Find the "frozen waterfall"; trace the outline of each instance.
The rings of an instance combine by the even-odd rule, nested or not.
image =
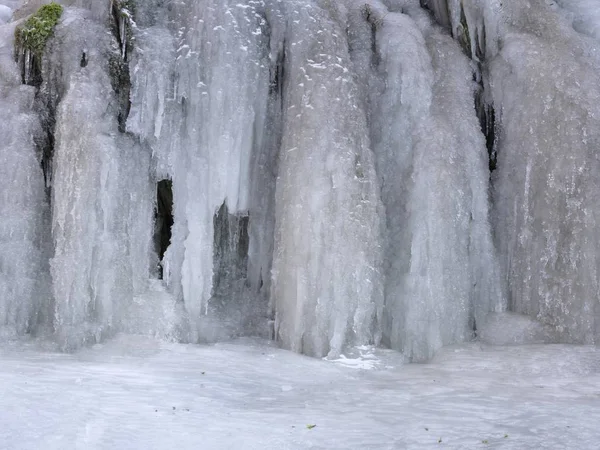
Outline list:
[[[187,0],[172,2],[153,0],[60,1],[63,13],[40,51],[15,37],[49,0],[0,0],[0,340],[30,334],[55,340],[66,351],[123,331],[187,342],[208,342],[245,334],[271,337],[288,349],[318,357],[336,357],[352,346],[379,345],[400,351],[411,361],[426,361],[443,345],[502,334],[503,327],[549,342],[597,344],[600,340],[600,293],[598,221],[600,216],[600,161],[595,153],[600,143],[600,7],[592,0]],[[496,341],[513,342],[507,335]]]

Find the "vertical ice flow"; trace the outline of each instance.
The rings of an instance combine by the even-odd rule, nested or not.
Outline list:
[[[276,329],[278,338],[287,348],[317,356],[339,354],[344,344],[368,344],[378,341],[376,329],[382,298],[379,262],[381,249],[380,230],[381,209],[367,133],[364,109],[360,107],[357,87],[352,76],[347,44],[334,7],[321,7],[314,3],[298,1],[288,3],[288,28],[286,36],[286,71],[289,75],[284,86],[284,133],[280,153],[276,195],[276,220],[272,294],[276,311]]]
[[[363,98],[369,109],[371,134],[376,155],[383,200],[386,208],[385,301],[384,341],[414,360],[427,360],[440,346],[469,339],[490,310],[501,310],[504,306],[488,214],[488,171],[485,145],[474,110],[472,70],[457,43],[434,27],[423,11],[406,1],[405,10],[409,15],[388,10],[381,2],[355,2],[350,38],[357,70],[368,95]]]
[[[313,355],[338,355],[349,345],[384,343],[416,361],[430,358],[438,347],[476,336],[490,311],[508,310],[533,316],[564,342],[598,343],[600,330],[597,265],[597,171],[599,68],[597,49],[600,7],[594,1],[406,0],[224,0],[127,2],[131,20],[123,21],[118,13],[123,3],[70,1],[42,57],[42,73],[25,74],[25,82],[43,81],[39,87],[24,86],[13,56],[14,20],[24,19],[43,3],[0,0],[0,171],[2,175],[0,213],[0,327],[4,336],[52,329],[67,350],[119,330],[156,333],[194,342],[248,333],[265,335],[270,325],[282,346]],[[174,226],[162,263],[164,280],[147,281],[157,274],[152,238],[157,182],[172,180]],[[492,150],[491,183],[485,144]]]
[[[494,151],[497,155],[497,169],[493,174],[492,221],[504,279],[508,294],[508,309],[531,316],[556,330],[562,342],[597,343],[600,336],[600,304],[598,300],[599,285],[596,260],[597,240],[598,183],[593,175],[597,170],[599,72],[597,45],[600,10],[597,2],[583,0],[565,1],[490,2],[465,1],[453,3],[454,16],[458,16],[462,5],[466,12],[467,29],[485,35],[487,43],[482,74],[486,90],[486,100],[496,111],[496,132]]]
[[[3,25],[0,19],[0,180],[0,245],[2,249],[0,253],[0,339],[34,331],[43,317],[44,310],[50,302],[48,278],[44,273],[44,259],[49,256],[44,252],[44,241],[48,238],[45,228],[47,217],[43,177],[36,150],[36,141],[41,139],[42,132],[39,120],[34,109],[35,88],[21,85],[20,75],[13,61],[13,45],[14,24]]]
[[[134,293],[146,287],[151,234],[152,189],[149,180],[149,154],[120,132],[117,121],[118,103],[110,77],[119,61],[114,42],[101,25],[92,24],[86,10],[73,9],[65,12],[48,55],[48,67],[61,67],[57,79],[53,79],[49,70],[45,75],[47,83],[55,83],[54,89],[64,92],[56,114],[55,144],[53,162],[52,211],[52,234],[55,254],[50,262],[56,310],[54,324],[58,339],[63,348],[70,349],[87,342],[99,340],[102,336],[120,329],[126,307],[132,300]],[[81,64],[82,51],[89,63]],[[103,57],[112,54],[108,61]]]

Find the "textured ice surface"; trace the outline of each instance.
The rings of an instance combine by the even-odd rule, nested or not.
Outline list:
[[[14,24],[0,26],[0,160],[0,170],[3,181],[0,187],[0,240],[3,250],[0,255],[0,339],[28,332],[34,333],[51,322],[53,305],[51,300],[48,264],[50,253],[46,252],[49,238],[48,208],[44,190],[44,178],[39,162],[40,155],[36,146],[44,139],[40,121],[35,111],[35,91],[33,87],[21,85],[21,77],[13,58],[14,50],[13,46]],[[11,2],[6,2],[1,6],[11,9],[16,5]]]
[[[12,9],[5,5],[0,4],[0,25],[9,22],[12,15]]]
[[[228,333],[235,333],[247,327],[253,328],[257,315],[266,325],[272,244],[274,174],[272,167],[278,141],[271,136],[277,134],[276,119],[269,111],[280,113],[281,106],[269,94],[270,67],[267,22],[255,3],[244,5],[233,2],[188,1],[177,5],[170,13],[180,23],[178,27],[168,27],[156,11],[168,12],[154,5],[140,6],[141,21],[136,32],[140,50],[132,56],[132,108],[126,129],[138,135],[151,150],[156,164],[155,177],[173,179],[174,222],[172,241],[163,261],[165,280],[174,296],[183,302],[191,318],[192,340],[210,338],[213,333],[206,330],[211,324],[200,318],[208,316],[230,324]],[[223,229],[232,229],[233,223],[242,223],[241,234],[251,234],[250,244],[234,240],[220,241],[222,234],[215,233],[217,211],[223,206],[227,212],[221,219]],[[230,283],[222,296],[213,284],[214,279],[225,279]],[[230,265],[221,264],[212,252],[218,246],[230,261]],[[247,270],[249,277],[240,280]]]
[[[137,338],[120,338],[115,341],[71,356],[36,351],[17,346],[0,349],[0,446],[7,450],[37,449],[42,441],[45,448],[218,449],[411,449],[442,448],[459,449],[494,448],[528,450],[543,448],[594,449],[599,438],[600,402],[600,356],[594,348],[556,345],[495,348],[472,346],[444,348],[431,364],[402,365],[397,352],[376,351],[376,370],[364,370],[342,364],[308,358],[255,342],[244,341],[207,347],[163,343]]]
[[[347,346],[381,344],[403,352],[409,360],[427,360],[443,345],[469,340],[488,324],[507,322],[506,335],[489,339],[496,342],[515,342],[551,329],[551,342],[597,343],[600,328],[597,266],[598,168],[600,59],[597,55],[599,8],[594,1],[509,0],[329,0],[196,0],[140,2],[126,14],[116,2],[70,1],[43,56],[21,74],[13,59],[12,41],[15,24],[45,2],[0,0],[0,173],[3,181],[0,185],[0,326],[7,335],[53,330],[64,348],[72,348],[120,330],[194,342],[247,334],[275,337],[284,347],[312,355],[340,359]],[[173,228],[161,262],[152,242],[157,182],[172,180]],[[507,310],[529,316],[509,331],[512,315],[486,315]],[[486,150],[491,150],[494,172],[490,175]]]
[[[600,91],[600,82],[595,59],[589,52],[593,44],[577,46],[578,38],[549,8],[534,13],[519,9],[514,32],[506,36],[500,54],[490,64],[492,94],[500,125],[497,138],[498,170],[494,177],[494,219],[501,262],[509,284],[511,310],[532,315],[544,323],[555,326],[564,341],[593,343],[598,340],[598,295],[599,284],[597,268],[598,237],[597,233],[598,185],[595,175],[598,169],[597,147],[600,129],[598,110]]]
[[[483,321],[487,311],[503,309],[503,300],[488,218],[488,183],[487,154],[473,105],[474,84],[472,70],[457,43],[434,26],[421,10],[413,8],[408,15],[390,11],[380,2],[356,2],[351,24],[351,48],[360,78],[366,86],[372,140],[378,164],[378,171],[387,220],[385,313],[383,334],[388,344],[416,360],[428,360],[440,346],[469,339],[477,322]]]
[[[286,35],[286,70],[288,74],[284,88],[284,132],[280,152],[276,193],[276,221],[272,294],[276,312],[276,334],[286,347],[318,356],[339,354],[344,343],[363,344],[377,342],[376,325],[382,302],[382,294],[379,261],[381,248],[380,231],[381,208],[376,187],[373,157],[369,148],[365,112],[360,107],[357,88],[349,70],[351,63],[343,29],[335,19],[335,7],[322,7],[305,1],[289,2],[287,14],[291,17]]]
[[[554,343],[558,341],[557,333],[555,329],[548,325],[544,325],[529,316],[507,312],[489,314],[486,318],[484,322],[480,324],[478,331],[478,338],[483,342],[494,345],[512,345],[535,344]]]
[[[0,27],[0,180],[0,245],[3,249],[0,253],[0,337],[34,331],[39,322],[47,318],[48,308],[51,309],[48,278],[44,273],[48,256],[45,252],[44,240],[48,239],[47,226],[48,211],[45,202],[44,183],[35,143],[41,138],[41,123],[34,110],[35,88],[20,85],[19,73],[12,59],[13,52],[12,45],[14,27],[9,24]]]
[[[599,85],[597,43],[589,38],[597,37],[598,7],[596,2],[566,1],[490,2],[448,2],[455,36],[468,29],[474,55],[474,36],[485,36],[485,46],[479,45],[481,74],[485,88],[485,99],[495,109],[496,127],[494,150],[497,156],[497,169],[493,174],[492,221],[502,269],[508,288],[508,309],[529,315],[557,329],[562,341],[591,343],[598,341],[598,316],[597,237],[598,185],[593,174],[597,172],[598,116]],[[462,3],[465,17],[461,16]]]
[[[588,35],[597,39],[600,39],[600,5],[594,0],[555,0],[556,5],[562,7],[568,13],[564,15],[572,21],[573,28],[580,33]]]
[[[112,93],[109,63],[102,56],[110,51],[111,41],[100,26],[86,23],[86,11],[69,9],[62,18],[50,57],[52,66],[61,68],[59,80],[51,80],[64,91],[56,116],[56,137],[53,162],[52,207],[52,231],[55,253],[51,261],[54,297],[56,301],[55,329],[64,347],[70,348],[88,340],[97,340],[104,334],[119,328],[124,308],[131,302],[136,289],[140,289],[148,277],[151,232],[152,190],[149,177],[150,156],[146,150],[118,132],[117,103]],[[89,62],[85,67],[80,63],[84,51]]]

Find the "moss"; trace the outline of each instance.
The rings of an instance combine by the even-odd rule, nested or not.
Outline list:
[[[135,27],[134,16],[136,6],[134,0],[111,0],[111,20],[109,25],[115,38],[118,47],[114,47],[114,51],[108,56],[108,66],[112,87],[117,97],[118,103],[118,112],[117,116],[119,125],[119,131],[126,133],[126,122],[131,108],[130,97],[131,81],[128,62],[130,52],[132,51],[134,43],[134,35],[133,31]]]
[[[132,13],[134,12],[136,6],[134,1],[132,0],[115,0],[115,4],[117,4],[120,9],[126,10]]]
[[[53,35],[54,29],[60,18],[63,11],[63,7],[56,3],[52,2],[43,6],[35,13],[22,25],[15,29],[15,46],[22,51],[28,50],[39,57],[43,51],[49,38]]]
[[[471,38],[465,13],[461,2],[461,9],[460,24],[457,29],[458,34],[457,38],[466,55],[470,58],[472,58]]]
[[[130,24],[132,24],[136,9],[136,3],[132,0],[113,0],[113,12],[118,20],[119,17],[124,20]]]

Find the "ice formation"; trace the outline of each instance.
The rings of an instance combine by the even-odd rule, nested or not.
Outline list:
[[[35,88],[21,85],[21,78],[12,58],[13,51],[11,43],[15,25],[9,24],[0,27],[0,132],[1,139],[0,175],[4,182],[0,194],[0,242],[3,248],[0,254],[0,337],[33,332],[44,314],[51,308],[47,270],[47,257],[45,241],[49,238],[48,227],[48,206],[45,200],[44,181],[36,155],[36,144],[41,139],[42,131],[40,121],[33,109],[35,93]]]
[[[422,360],[431,357],[434,350],[442,345],[468,339],[478,323],[483,321],[487,312],[503,309],[503,301],[488,219],[488,184],[487,153],[473,104],[474,85],[468,60],[452,38],[433,25],[420,8],[407,8],[407,14],[387,10],[383,4],[374,1],[367,5],[357,2],[354,9],[356,27],[351,42],[361,77],[366,78],[371,133],[387,220],[384,337],[392,347],[399,349],[412,358]]]
[[[600,209],[596,174],[598,134],[600,9],[592,0],[299,0],[65,1],[63,14],[41,56],[13,46],[14,28],[46,1],[0,0],[0,199],[0,336],[49,333],[66,351],[123,330],[189,342],[212,341],[242,334],[269,336],[295,352],[337,358],[347,346],[380,345],[399,350],[411,361],[426,361],[443,345],[470,340],[486,329],[501,336],[502,323],[543,331],[546,340],[596,344],[600,338],[597,219]]]

